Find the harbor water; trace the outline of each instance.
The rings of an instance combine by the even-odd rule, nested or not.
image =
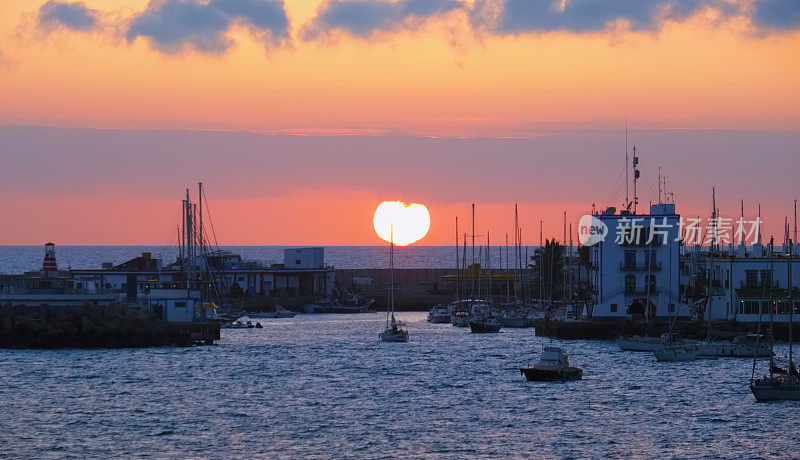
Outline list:
[[[387,317],[382,313],[355,315],[299,315],[294,318],[263,320],[264,329],[224,330],[218,345],[201,347],[98,350],[0,350],[0,400],[4,414],[0,419],[0,455],[15,458],[46,457],[189,457],[234,458],[438,457],[443,458],[516,456],[541,458],[616,457],[746,458],[796,455],[800,450],[796,402],[756,403],[747,386],[753,362],[747,358],[658,364],[650,353],[621,352],[612,342],[584,341],[561,342],[535,336],[533,329],[504,329],[498,334],[470,334],[468,329],[426,323],[424,313],[399,313],[412,334],[409,343],[382,343],[377,339]],[[584,380],[565,383],[525,382],[518,369],[520,363],[536,359],[546,343],[562,346],[570,353],[570,362],[584,369]]]

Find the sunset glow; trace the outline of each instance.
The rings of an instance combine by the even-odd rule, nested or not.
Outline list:
[[[424,238],[430,228],[431,220],[430,215],[425,205],[414,203],[408,204],[398,201],[384,201],[376,208],[373,219],[373,226],[379,237],[388,242],[392,242],[399,246],[405,246]]]

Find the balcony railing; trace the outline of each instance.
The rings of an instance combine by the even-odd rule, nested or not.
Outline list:
[[[620,264],[620,270],[627,271],[660,271],[662,267],[661,263],[655,261],[649,264],[649,268],[647,263],[637,264],[632,264],[621,261]]]
[[[650,286],[650,288],[637,286],[633,290],[627,287],[622,290],[627,295],[646,296],[650,295],[650,296],[659,294],[659,290],[657,286]]]

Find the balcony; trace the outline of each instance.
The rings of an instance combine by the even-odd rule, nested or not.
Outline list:
[[[635,289],[631,289],[625,288],[623,291],[625,295],[634,296],[640,296],[644,297],[651,296],[659,294],[659,290],[657,286],[650,286],[650,289],[648,291],[647,287],[638,287],[638,285]]]
[[[660,271],[662,267],[662,263],[654,261],[648,265],[649,264],[644,263],[640,264],[631,264],[621,261],[620,264],[620,270],[625,271],[639,271],[643,272],[650,271]]]

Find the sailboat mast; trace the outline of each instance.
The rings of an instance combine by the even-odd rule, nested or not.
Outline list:
[[[458,239],[459,235],[458,230],[458,218],[456,215],[455,220],[455,245],[456,277],[456,304],[457,306],[460,299],[460,272]]]
[[[509,267],[509,244],[508,235],[507,231],[505,235],[506,255],[506,268],[504,277],[506,286],[507,296],[507,302],[510,303],[510,285],[508,277]]]
[[[792,240],[788,241],[787,278],[788,278],[787,285],[787,296],[789,311],[789,353],[790,373],[793,366],[793,339],[792,335],[793,331],[793,312],[794,308],[792,290]]]
[[[544,252],[543,239],[543,220],[540,220],[540,231],[539,250],[540,254],[539,261],[539,300],[540,308],[543,304],[544,295],[543,297],[544,287],[543,278],[544,274],[543,257]],[[627,155],[627,149],[626,151],[626,157]]]
[[[474,268],[475,260],[475,205],[476,204],[472,203],[472,217],[471,215],[472,223],[472,231],[471,235],[472,243],[472,262],[470,268],[472,272],[471,275],[471,298],[474,299],[475,297],[475,266]],[[472,305],[472,300],[470,303],[470,308]]]
[[[393,222],[390,225],[390,276],[389,309],[387,309],[387,330],[389,326],[389,310],[391,311],[391,315],[393,318],[394,306],[394,255],[393,232]]]

